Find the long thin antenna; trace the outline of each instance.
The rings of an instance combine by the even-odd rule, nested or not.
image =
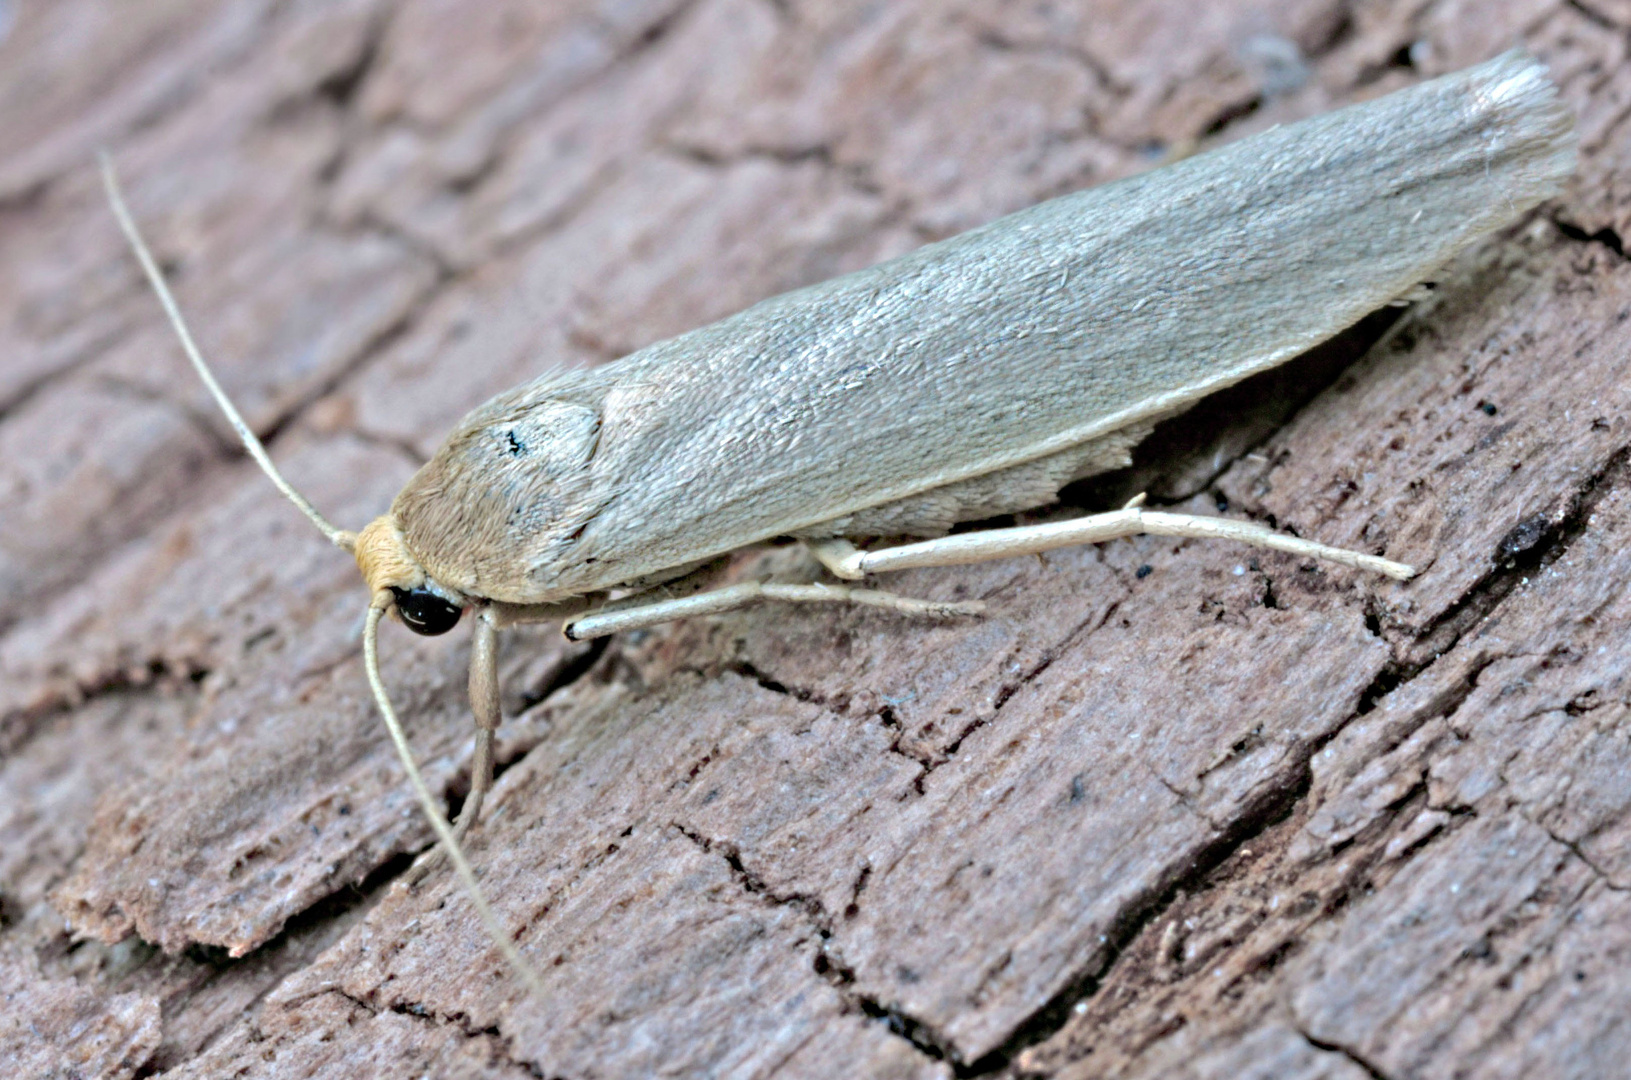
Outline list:
[[[113,212],[157,296],[191,363],[249,453],[282,494],[298,507],[334,545],[349,551],[354,549],[355,534],[332,525],[285,479],[273,463],[262,442],[247,424],[216,379],[197,346],[158,265],[142,237],[126,204],[109,154],[102,150],[98,155],[105,189]]]
[[[390,590],[380,590],[371,601],[364,630],[364,653],[366,674],[376,702],[423,811],[463,885],[489,938],[500,951],[520,979],[535,996],[543,996],[545,982],[515,946],[489,904],[452,829],[429,790],[415,761],[380,675],[377,650],[377,629],[383,614],[393,601]]]

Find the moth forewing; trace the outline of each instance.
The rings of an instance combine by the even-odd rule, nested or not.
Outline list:
[[[873,268],[767,300],[736,315],[595,369],[546,375],[477,409],[403,491],[392,509],[411,552],[429,574],[448,588],[514,603],[544,602],[606,588],[1059,453],[1181,409],[1209,393],[1301,353],[1411,290],[1464,248],[1555,193],[1572,166],[1571,120],[1537,62],[1514,52],[1472,69],[1227,146],[1115,184],[1058,198]],[[554,432],[548,439],[515,439],[518,427]]]

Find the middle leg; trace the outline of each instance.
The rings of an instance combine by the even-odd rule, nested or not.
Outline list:
[[[841,585],[744,582],[678,599],[654,601],[581,616],[565,624],[562,631],[571,640],[582,640],[650,626],[687,617],[717,614],[741,608],[760,601],[803,602],[845,602],[874,607],[914,616],[958,616],[978,614],[984,610],[983,602],[940,602],[917,599],[884,592]]]

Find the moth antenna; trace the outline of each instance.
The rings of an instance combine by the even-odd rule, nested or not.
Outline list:
[[[263,443],[248,425],[216,379],[197,346],[157,263],[143,239],[127,206],[110,155],[101,150],[98,155],[104,185],[113,213],[159,300],[189,360],[242,442],[246,450],[284,496],[300,509],[333,544],[347,551],[354,551],[355,533],[335,527],[285,479],[272,461]]]
[[[375,700],[425,816],[431,825],[463,885],[485,931],[520,979],[535,996],[542,997],[545,987],[542,978],[515,946],[491,907],[451,827],[428,788],[415,761],[380,675],[377,650],[377,632],[381,618],[394,601],[390,590],[379,590],[370,603],[364,629],[364,656],[366,673]]]

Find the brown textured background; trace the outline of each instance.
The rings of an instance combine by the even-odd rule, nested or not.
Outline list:
[[[0,1050],[23,1077],[961,1076],[1271,1078],[1615,1076],[1631,1062],[1631,421],[1631,272],[1620,245],[1631,215],[1631,5],[1624,0],[1287,0],[1024,2],[153,0],[0,2]],[[355,636],[365,597],[355,573],[248,466],[181,360],[102,203],[90,155],[106,144],[222,378],[293,478],[337,522],[363,524],[468,407],[554,363],[589,364],[1058,193],[1482,59],[1522,42],[1547,60],[1581,119],[1583,166],[1569,195],[1465,261],[1381,348],[1382,320],[1163,429],[1133,472],[1066,494],[1080,507],[1148,488],[1165,503],[1250,516],[1424,566],[1406,587],[1238,548],[1148,539],[895,580],[903,592],[987,597],[991,618],[936,626],[855,611],[767,609],[576,647],[541,629],[506,644],[504,775],[471,852],[508,926],[551,983],[547,999],[524,999],[443,875],[413,893],[394,884],[428,839],[366,697]],[[455,804],[468,783],[463,634],[427,642],[392,627],[383,644],[389,678],[433,783]]]

